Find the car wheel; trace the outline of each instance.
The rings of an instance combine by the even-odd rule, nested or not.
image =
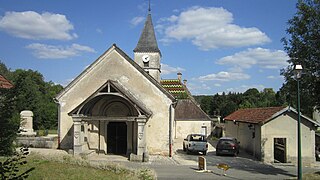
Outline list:
[[[216,151],[216,156],[220,156],[221,155],[217,152],[219,151]]]
[[[207,154],[207,151],[204,151],[202,152],[204,156],[205,155]]]
[[[183,144],[183,150],[185,153],[186,149],[185,146]]]

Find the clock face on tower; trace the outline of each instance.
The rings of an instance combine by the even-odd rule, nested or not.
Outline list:
[[[148,61],[149,63],[150,57],[149,55],[148,55],[143,55],[142,58],[143,62],[147,63]]]

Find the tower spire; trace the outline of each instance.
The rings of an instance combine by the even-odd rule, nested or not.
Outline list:
[[[148,11],[150,15],[151,11],[150,0],[147,2],[149,2]]]

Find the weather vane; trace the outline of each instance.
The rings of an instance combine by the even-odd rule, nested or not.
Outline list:
[[[149,6],[148,11],[151,12],[150,0],[147,2],[149,2]]]

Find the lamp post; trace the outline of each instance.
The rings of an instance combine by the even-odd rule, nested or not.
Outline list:
[[[297,124],[298,128],[297,132],[298,146],[298,155],[297,159],[298,167],[298,180],[301,180],[302,178],[302,170],[301,153],[301,129],[300,122],[301,124],[300,111],[300,86],[299,88],[300,83],[300,79],[302,75],[302,65],[295,65],[294,71],[295,77],[295,78],[297,81],[297,102],[298,120]]]

